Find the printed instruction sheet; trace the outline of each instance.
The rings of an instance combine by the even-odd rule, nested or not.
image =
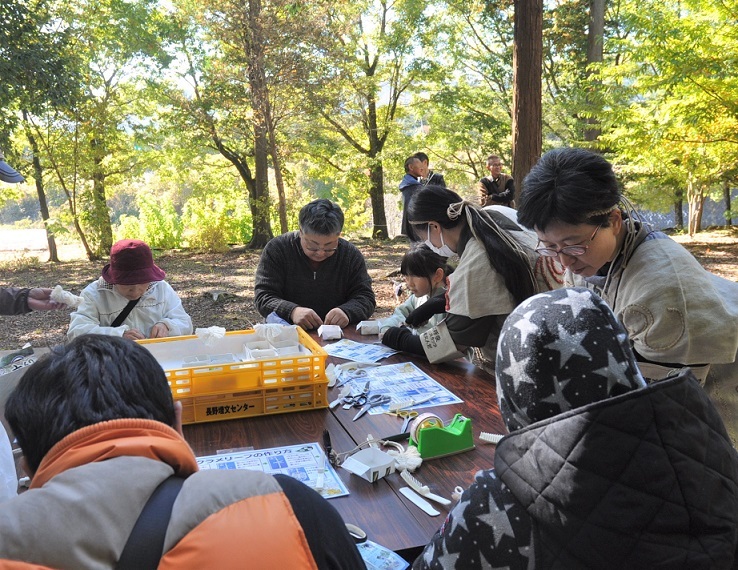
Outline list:
[[[370,409],[368,413],[374,415],[387,412],[390,406],[397,402],[423,399],[427,396],[433,394],[431,399],[412,406],[404,407],[405,410],[414,410],[436,406],[464,402],[460,398],[448,390],[414,364],[409,362],[362,368],[351,372],[344,372],[351,378],[349,382],[352,386],[352,393],[360,393],[369,380],[369,395],[384,394],[391,396],[391,402]],[[334,389],[335,395],[331,394],[332,399],[336,397],[339,393]]]
[[[321,446],[317,442],[297,445],[263,449],[222,453],[216,455],[197,457],[197,462],[201,470],[208,469],[246,469],[264,472],[270,474],[284,474],[295,478],[315,489],[325,498],[330,498],[346,496],[349,492],[327,459]],[[320,468],[324,469],[322,488],[319,488]]]
[[[324,345],[323,348],[329,355],[336,357],[359,362],[376,362],[399,352],[384,345],[363,343],[347,339],[342,339],[334,343]]]

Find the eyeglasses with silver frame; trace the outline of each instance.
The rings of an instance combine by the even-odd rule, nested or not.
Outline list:
[[[538,247],[534,250],[541,255],[549,257],[557,257],[561,254],[576,257],[580,256],[586,253],[590,246],[589,245],[594,239],[597,233],[603,224],[601,222],[594,231],[587,241],[586,239],[587,245],[581,244],[566,246],[559,249],[548,247]]]

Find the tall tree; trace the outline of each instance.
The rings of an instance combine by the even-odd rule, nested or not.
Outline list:
[[[512,175],[520,184],[541,155],[542,143],[542,105],[541,101],[542,69],[542,30],[543,8],[542,0],[515,0],[515,18],[514,31],[515,41],[513,54],[514,82],[512,129],[513,162]]]
[[[47,200],[40,149],[29,120],[30,115],[42,113],[59,106],[68,104],[77,96],[76,58],[69,46],[70,37],[66,28],[58,23],[52,2],[9,0],[0,5],[0,67],[0,110],[0,145],[10,156],[9,135],[20,120],[31,151],[33,180],[36,190],[41,216],[45,227],[50,261],[59,262],[55,237]]]
[[[590,84],[588,88],[588,101],[590,110],[585,120],[588,125],[584,133],[584,140],[589,141],[596,141],[600,133],[599,120],[595,115],[598,98],[596,94],[600,88],[600,81],[594,76],[592,67],[603,62],[603,46],[605,26],[605,0],[590,0],[590,10],[587,43],[587,56],[588,74],[590,78]]]
[[[302,54],[308,69],[313,69],[303,94],[311,102],[312,110],[321,117],[326,129],[338,133],[357,155],[361,156],[368,171],[368,183],[373,223],[372,237],[382,239],[389,237],[384,204],[384,175],[383,152],[388,139],[398,127],[397,121],[400,99],[427,68],[429,62],[423,57],[416,30],[429,31],[434,25],[424,11],[425,3],[417,0],[365,0],[348,4],[334,4],[327,13],[327,25]],[[332,157],[327,156],[323,159],[330,163]]]
[[[605,118],[608,127],[601,137],[623,164],[622,171],[628,173],[634,185],[643,187],[638,191],[645,193],[651,188],[651,203],[660,202],[661,209],[669,209],[682,192],[688,198],[690,216],[687,223],[691,234],[699,230],[703,202],[707,195],[720,196],[723,173],[734,168],[738,160],[738,107],[735,103],[738,85],[735,75],[724,62],[738,57],[738,34],[733,26],[726,23],[738,13],[736,0],[700,2],[695,0],[622,2],[619,40],[612,40],[608,51],[619,54],[618,65],[601,67],[603,83],[611,98]],[[666,184],[670,184],[671,192],[656,192]]]

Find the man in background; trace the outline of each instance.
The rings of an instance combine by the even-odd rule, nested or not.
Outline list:
[[[500,157],[496,155],[490,155],[487,159],[486,166],[491,175],[480,179],[478,186],[478,191],[480,198],[480,202],[482,206],[499,205],[514,207],[515,187],[512,177],[506,174],[502,173],[502,161]]]
[[[409,203],[412,198],[424,185],[422,176],[424,171],[423,162],[415,154],[406,159],[404,164],[405,174],[399,185],[399,189],[402,195],[403,204],[402,209],[401,234],[406,236],[412,241],[418,241],[412,227],[409,223],[407,215]]]
[[[418,152],[413,155],[421,161],[421,166],[420,170],[421,182],[425,185],[436,185],[446,187],[446,183],[442,175],[429,169],[429,158],[427,154],[423,152]]]

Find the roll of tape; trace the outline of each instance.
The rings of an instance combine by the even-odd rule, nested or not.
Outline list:
[[[417,443],[418,439],[417,434],[420,429],[431,427],[438,427],[442,428],[444,425],[442,420],[437,415],[430,413],[422,413],[414,419],[412,421],[409,428],[410,435],[412,440]]]

